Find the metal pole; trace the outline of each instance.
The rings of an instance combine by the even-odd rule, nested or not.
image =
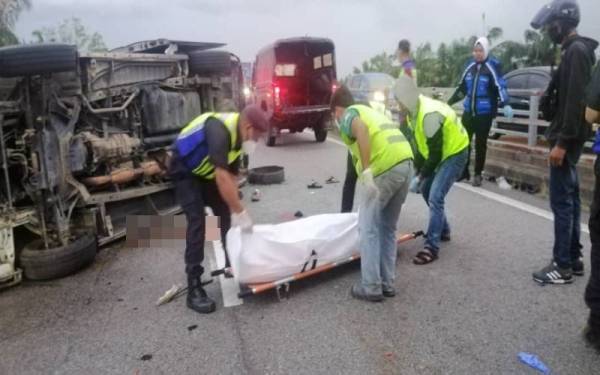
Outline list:
[[[528,146],[533,147],[537,145],[537,137],[538,131],[537,127],[539,120],[539,111],[540,95],[535,94],[530,97],[530,104],[528,134]]]

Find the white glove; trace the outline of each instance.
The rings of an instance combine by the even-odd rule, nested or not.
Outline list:
[[[233,213],[232,216],[232,226],[238,226],[240,227],[242,231],[251,232],[252,230],[253,222],[248,212],[244,209],[241,213]]]
[[[379,194],[379,190],[374,181],[372,170],[368,168],[361,173],[361,181],[364,186],[367,199],[371,199],[378,198]]]

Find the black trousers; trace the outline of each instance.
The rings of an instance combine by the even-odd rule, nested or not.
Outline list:
[[[591,273],[585,293],[585,301],[591,312],[591,319],[590,323],[595,324],[597,329],[600,329],[600,156],[597,156],[595,164],[595,183],[593,200],[590,211],[589,228],[592,246],[591,251]]]
[[[226,249],[226,235],[231,225],[230,209],[222,198],[215,182],[205,182],[198,178],[191,175],[187,175],[174,181],[177,198],[182,208],[187,221],[185,259],[186,271],[188,277],[200,277],[204,271],[202,264],[204,257],[205,234],[206,230],[205,209],[206,206],[211,207],[215,216],[219,218],[220,233],[224,249]],[[226,267],[230,266],[229,259],[225,250],[226,262]]]
[[[355,193],[355,189],[357,180],[357,176],[355,168],[353,162],[352,157],[350,153],[348,153],[347,160],[347,166],[346,175],[343,188],[342,199],[342,203],[341,212],[344,213],[352,212]]]
[[[493,115],[473,115],[470,113],[465,112],[462,117],[462,122],[468,132],[470,144],[469,147],[469,151],[467,163],[463,176],[470,176],[469,171],[469,167],[471,155],[473,136],[475,136],[475,164],[474,175],[481,175],[484,169],[486,159],[487,147],[487,142],[492,124],[493,120]]]

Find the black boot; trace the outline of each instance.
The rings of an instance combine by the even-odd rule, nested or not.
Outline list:
[[[214,312],[216,309],[216,305],[214,301],[210,298],[207,295],[201,284],[201,277],[188,277],[188,287],[187,302],[187,306],[193,310],[199,313],[206,314]]]

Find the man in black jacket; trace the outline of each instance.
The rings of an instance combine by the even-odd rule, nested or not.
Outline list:
[[[576,0],[554,0],[539,11],[531,23],[533,29],[543,29],[554,43],[562,45],[561,62],[550,86],[555,88],[557,100],[556,111],[546,135],[551,147],[549,156],[550,174],[550,203],[554,216],[554,236],[553,261],[547,266],[533,274],[533,280],[543,284],[566,284],[573,282],[573,275],[580,276],[584,274],[580,240],[580,208],[579,185],[576,166],[582,152],[584,144],[590,133],[585,117],[584,93],[591,76],[591,70],[595,62],[594,50],[598,47],[598,42],[578,35],[576,29],[580,20],[580,11]]]
[[[588,321],[588,326],[585,333],[586,339],[600,351],[600,129],[596,134],[596,140],[594,144],[593,151],[597,154],[594,171],[595,173],[595,183],[593,201],[590,210],[589,229],[592,246],[591,251],[591,273],[585,294],[585,299],[586,303],[590,309],[590,315]],[[586,96],[586,119],[588,123],[600,124],[600,64],[596,68]]]

